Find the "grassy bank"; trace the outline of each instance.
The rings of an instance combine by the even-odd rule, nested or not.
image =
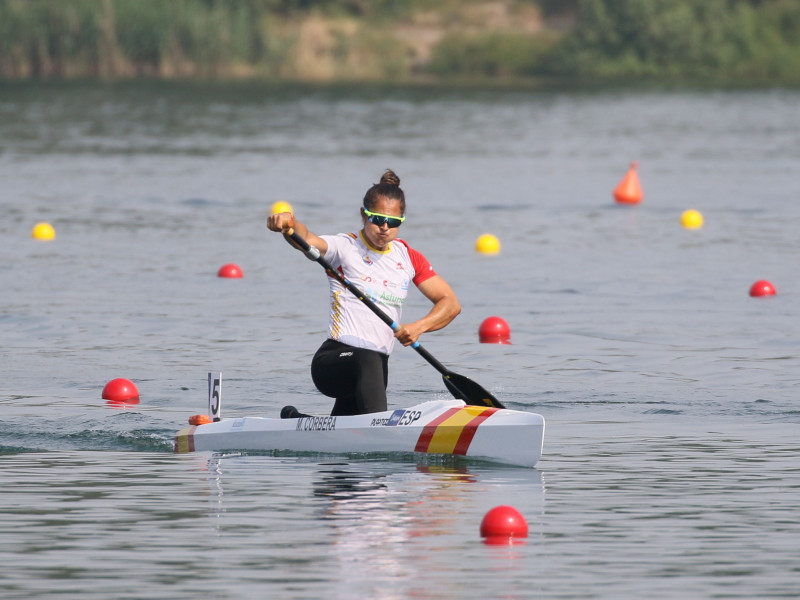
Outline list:
[[[479,81],[515,81],[554,78],[565,81],[635,80],[639,79],[771,83],[800,83],[800,2],[793,0],[438,0],[0,0],[0,76],[6,80],[77,78],[129,79],[142,77],[178,79],[215,78],[321,82],[348,81],[378,82]]]

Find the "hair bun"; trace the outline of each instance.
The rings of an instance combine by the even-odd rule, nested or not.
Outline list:
[[[381,177],[380,184],[385,185],[391,185],[399,187],[400,183],[400,178],[391,169],[387,169]]]

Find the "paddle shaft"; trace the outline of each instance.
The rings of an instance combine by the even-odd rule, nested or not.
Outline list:
[[[454,373],[448,369],[416,341],[410,345],[416,351],[443,376],[446,386],[456,396],[472,404],[492,406],[498,408],[504,408],[503,404],[488,392],[467,378]],[[388,315],[369,298],[365,296],[361,290],[340,273],[323,257],[318,249],[308,244],[305,239],[300,236],[290,228],[283,234],[290,240],[309,258],[317,262],[324,268],[328,275],[334,278],[352,293],[376,315],[394,331],[400,325]],[[467,388],[474,392],[478,390],[479,399],[471,398]],[[462,381],[462,386],[458,385],[457,381]]]

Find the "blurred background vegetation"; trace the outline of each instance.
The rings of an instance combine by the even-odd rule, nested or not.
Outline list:
[[[234,78],[273,81],[372,81],[376,82],[497,81],[699,81],[707,83],[761,85],[800,83],[800,0],[0,0],[0,78],[7,80],[80,78],[124,79],[137,78]]]

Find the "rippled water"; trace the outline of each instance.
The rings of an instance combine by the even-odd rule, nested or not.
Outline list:
[[[0,290],[0,358],[0,468],[5,483],[0,513],[0,579],[5,597],[446,598],[795,597],[800,584],[795,548],[800,504],[797,303],[800,154],[798,91],[589,93],[389,89],[331,90],[237,86],[0,87]],[[543,458],[535,470],[408,456],[174,456],[171,436],[205,406],[207,371],[223,371],[224,414],[276,414],[285,403],[323,414],[331,405],[313,389],[307,366],[325,331],[327,288],[320,270],[263,227],[272,202],[287,199],[313,231],[332,232],[355,228],[360,197],[387,166],[399,172],[410,203],[402,235],[426,254],[457,291],[465,310],[448,329],[425,336],[424,344],[441,362],[481,383],[512,408],[540,412],[548,420]],[[410,350],[398,348],[390,360],[390,406],[447,396],[438,374]],[[477,535],[481,517],[496,504],[512,504],[525,514],[531,530],[527,543],[508,547],[484,546]],[[616,207],[609,193],[635,159],[646,197],[639,207]],[[99,392],[115,376],[135,381],[143,400],[126,410],[105,406]],[[494,313],[510,322],[513,346],[478,345],[478,324]],[[504,248],[497,258],[476,255],[473,242],[484,231],[498,235]],[[685,230],[677,220],[688,207],[702,211],[706,224],[702,230]],[[778,296],[755,300],[746,293],[757,278],[774,282]],[[38,221],[52,222],[58,237],[48,244],[29,238]],[[227,261],[241,265],[242,280],[217,279],[216,270]],[[426,303],[416,294],[405,314],[420,314]]]

